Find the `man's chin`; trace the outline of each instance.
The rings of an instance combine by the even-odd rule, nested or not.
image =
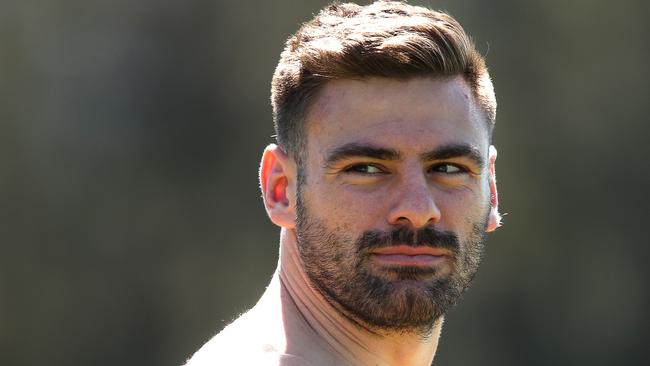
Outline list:
[[[393,279],[375,277],[367,283],[370,292],[363,303],[359,302],[350,304],[347,307],[366,323],[380,330],[392,332],[421,334],[431,330],[436,320],[441,317],[447,309],[445,300],[449,298],[438,291],[447,291],[450,282],[446,279],[432,279],[436,272],[400,268],[392,274]],[[442,298],[444,303],[438,303]]]
[[[379,335],[386,334],[416,334],[422,337],[428,336],[436,323],[446,310],[448,301],[451,297],[446,294],[450,288],[450,282],[448,278],[442,279],[436,277],[436,271],[419,268],[401,267],[395,269],[389,274],[385,272],[377,275],[362,271],[357,273],[356,279],[348,281],[356,286],[332,287],[327,286],[321,277],[312,277],[312,281],[329,302],[351,320],[361,327]]]

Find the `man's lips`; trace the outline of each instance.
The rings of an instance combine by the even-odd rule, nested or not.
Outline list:
[[[371,257],[381,263],[388,265],[415,266],[433,266],[445,260],[450,254],[448,250],[440,248],[435,248],[424,246],[415,247],[404,245],[397,245],[399,246],[394,246],[376,249],[371,252]]]

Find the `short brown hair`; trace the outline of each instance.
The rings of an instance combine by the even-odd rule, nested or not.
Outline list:
[[[288,39],[273,77],[271,98],[277,143],[300,164],[306,141],[304,121],[307,110],[315,96],[330,79],[358,79],[370,77],[408,78],[417,77],[443,77],[463,75],[485,113],[490,135],[495,122],[496,101],[491,81],[483,58],[475,48],[474,44],[458,22],[448,14],[395,1],[379,1],[367,6],[361,6],[349,3],[341,4],[335,3],[325,8],[312,20],[303,24],[299,30]]]

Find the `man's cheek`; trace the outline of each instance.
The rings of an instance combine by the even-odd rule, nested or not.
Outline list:
[[[480,191],[468,189],[460,189],[434,195],[434,201],[443,214],[454,215],[459,212],[463,212],[466,214],[482,206],[485,200],[485,198]]]

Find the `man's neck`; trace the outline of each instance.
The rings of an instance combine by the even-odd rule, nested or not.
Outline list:
[[[284,352],[312,360],[318,360],[325,364],[417,365],[430,365],[436,350],[442,323],[441,318],[431,330],[431,336],[425,339],[416,334],[390,333],[379,335],[364,328],[349,319],[333,306],[316,290],[311,286],[300,260],[294,231],[283,229],[281,234],[280,257],[279,265],[265,299],[268,305],[275,303],[274,309],[281,309],[283,323],[281,327],[286,341]]]

